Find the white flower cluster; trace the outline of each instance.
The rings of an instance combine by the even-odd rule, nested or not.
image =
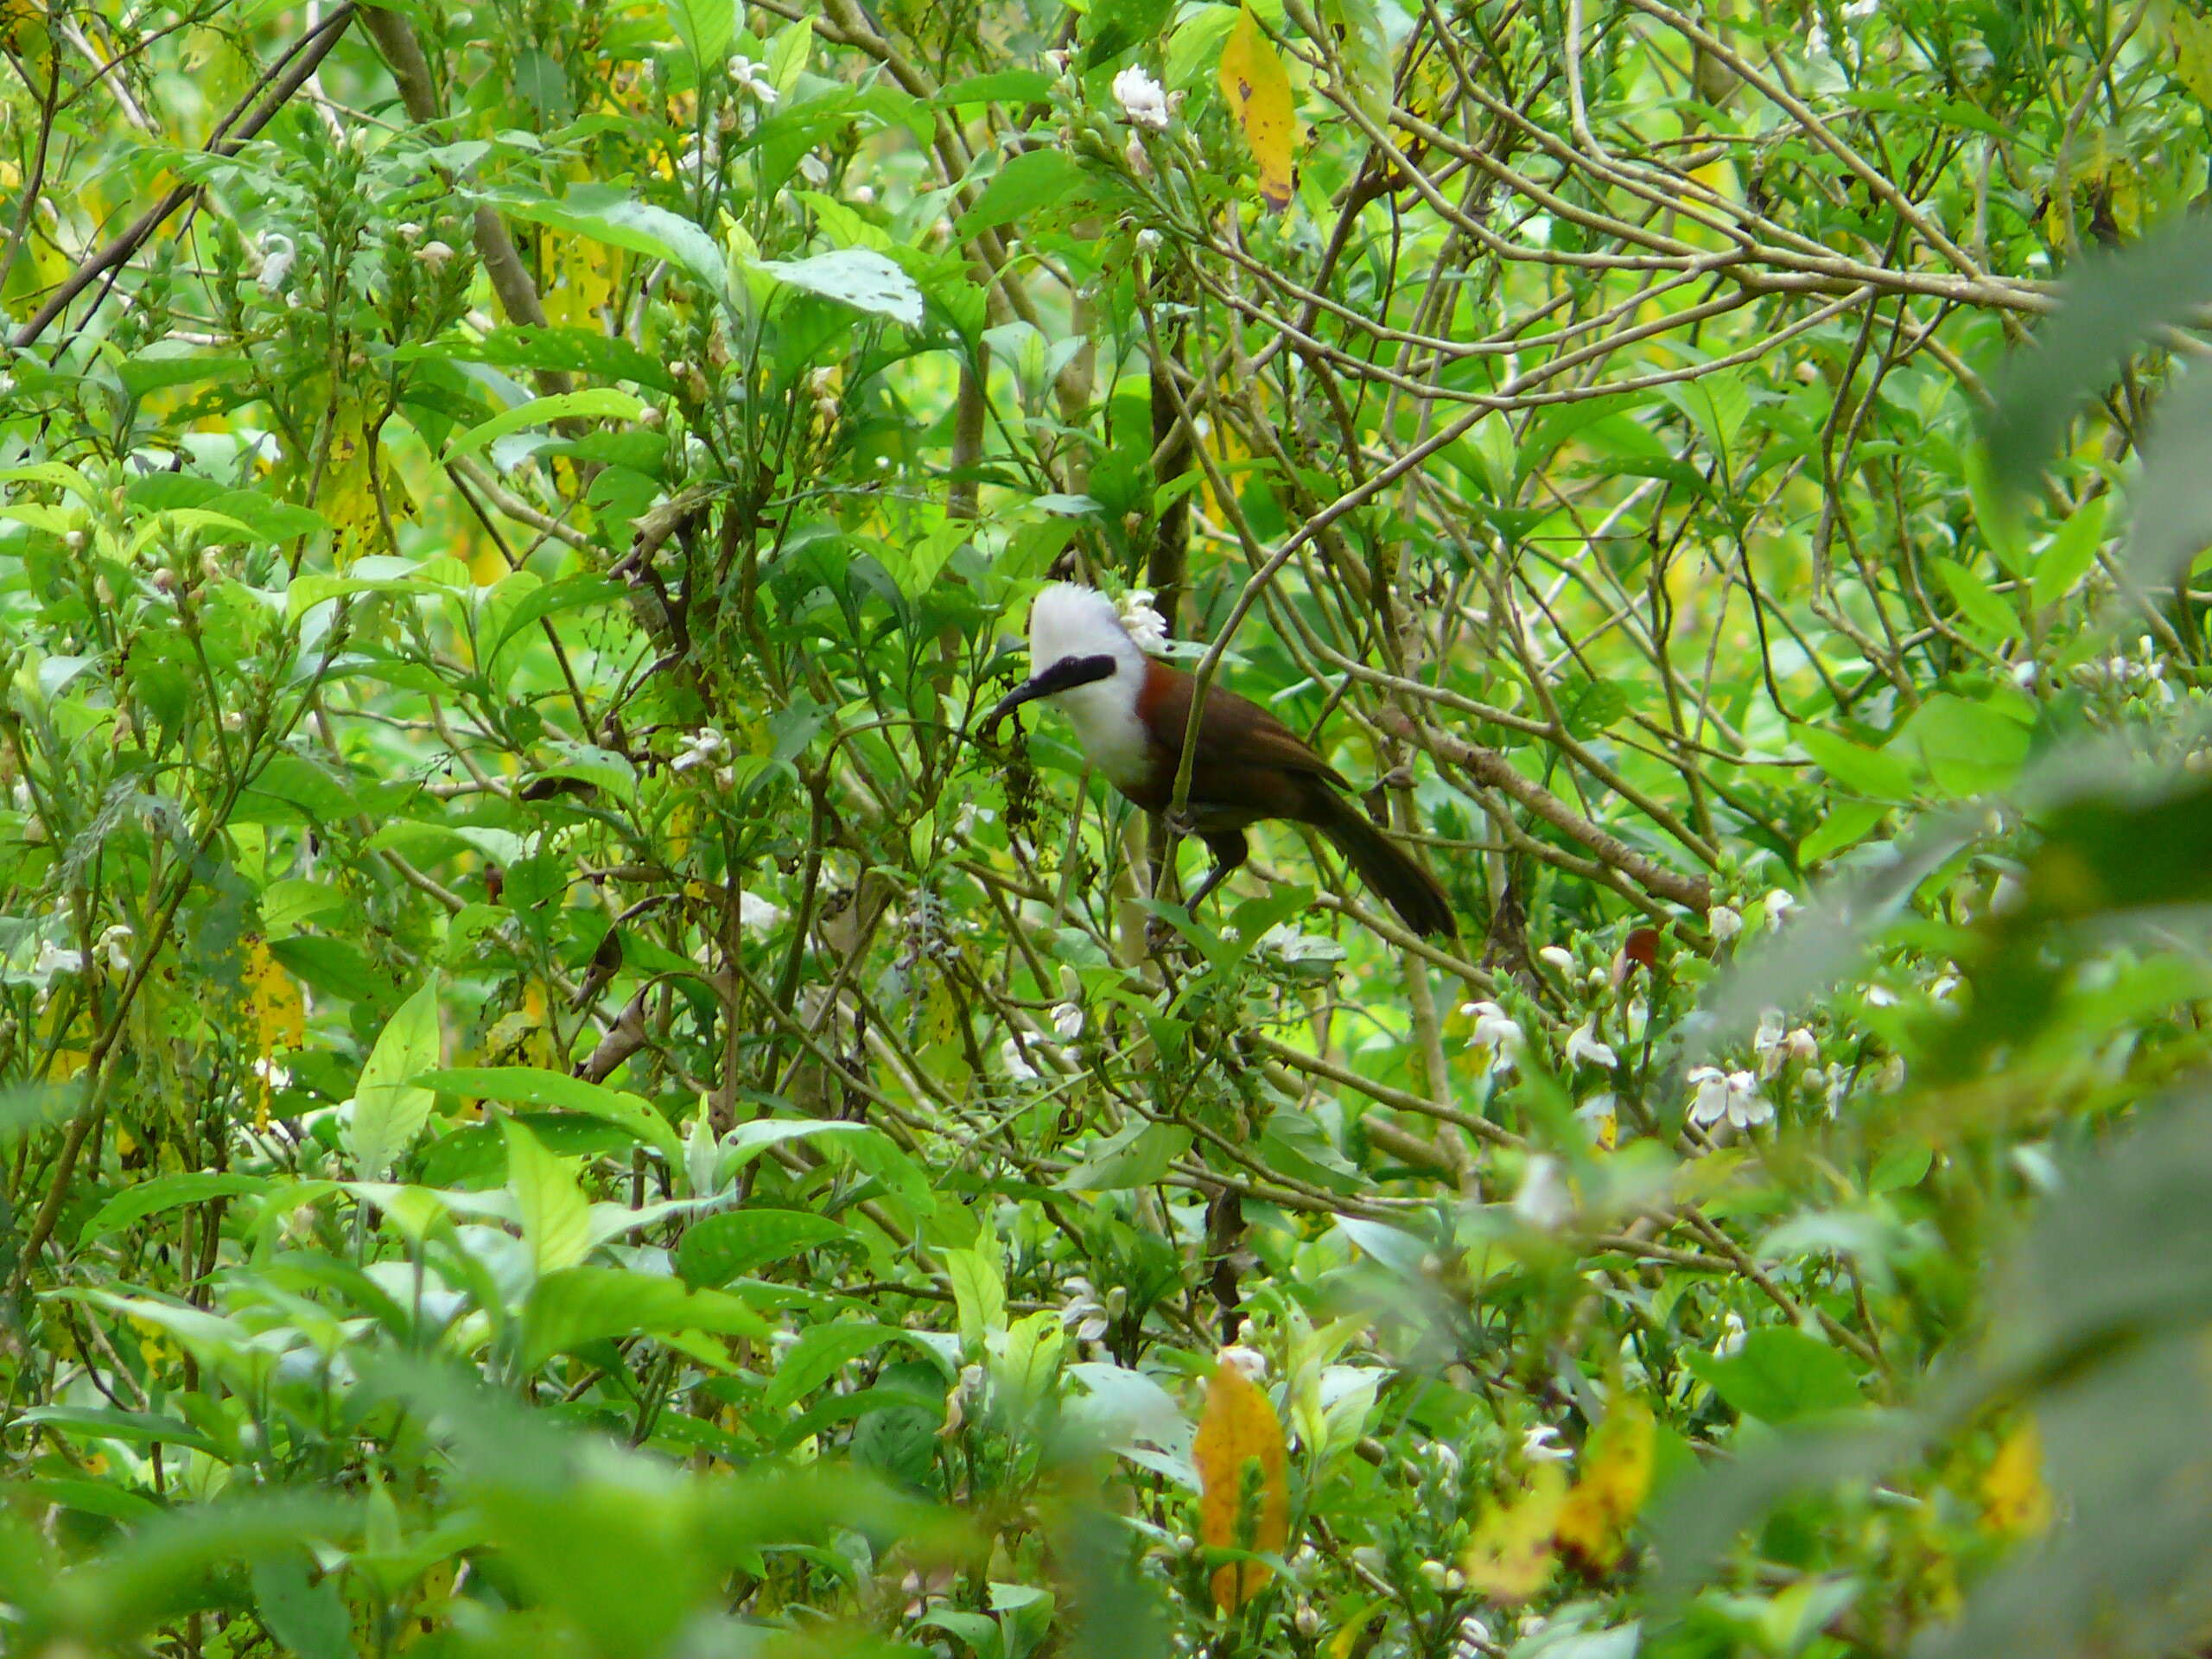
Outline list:
[[[2073,678],[2086,690],[2108,691],[2125,696],[2139,696],[2171,705],[2175,700],[2174,690],[2164,677],[2164,662],[2158,658],[2153,640],[2145,635],[2139,637],[2136,655],[2117,653],[2083,663],[2073,671]]]
[[[1127,1287],[1115,1285],[1100,1298],[1089,1278],[1078,1275],[1067,1279],[1068,1297],[1060,1312],[1064,1327],[1072,1329],[1080,1341],[1093,1342],[1102,1339],[1114,1320],[1120,1319],[1126,1306]]]
[[[678,752],[671,763],[671,770],[679,774],[706,766],[716,764],[728,753],[728,743],[725,735],[714,727],[703,726],[685,738]]]
[[[1130,125],[1156,131],[1165,131],[1170,124],[1171,114],[1167,98],[1161,86],[1141,67],[1132,66],[1116,75],[1111,89]]]
[[[1128,591],[1117,602],[1117,609],[1123,626],[1141,651],[1151,654],[1159,653],[1167,644],[1166,621],[1154,606],[1155,594],[1151,589],[1137,588]]]

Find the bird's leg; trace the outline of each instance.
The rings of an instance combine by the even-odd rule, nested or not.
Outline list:
[[[1216,861],[1213,867],[1185,903],[1185,913],[1194,916],[1200,903],[1236,869],[1243,864],[1249,855],[1249,842],[1241,830],[1208,833],[1198,830],[1192,814],[1170,811],[1162,817],[1170,832],[1179,836],[1195,835],[1203,840]],[[1147,925],[1147,947],[1155,953],[1172,938],[1172,931],[1156,917]]]
[[[1194,914],[1199,904],[1236,870],[1243,865],[1249,855],[1249,842],[1242,830],[1229,830],[1204,836],[1203,839],[1216,860],[1214,866],[1186,902],[1185,910]]]

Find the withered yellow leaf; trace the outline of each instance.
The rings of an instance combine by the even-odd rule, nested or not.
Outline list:
[[[1232,1358],[1222,1358],[1208,1384],[1204,1408],[1192,1445],[1192,1459],[1200,1479],[1199,1541],[1209,1548],[1234,1548],[1259,1552],[1281,1552],[1287,1538],[1287,1444],[1273,1404]],[[1258,1562],[1233,1562],[1217,1568],[1211,1582],[1215,1602],[1225,1612],[1234,1611],[1264,1586],[1270,1571]]]
[[[2038,1429],[2033,1418],[2024,1418],[2007,1434],[1980,1482],[1983,1506],[1982,1524],[1986,1529],[2008,1537],[2037,1534],[2048,1527],[2052,1517],[2053,1502],[2041,1475],[2042,1458]]]
[[[1538,1463],[1530,1471],[1526,1490],[1510,1501],[1493,1503],[1478,1522],[1463,1558],[1462,1569],[1470,1586],[1495,1601],[1508,1604],[1523,1602],[1541,1588],[1555,1567],[1554,1532],[1567,1494],[1567,1478],[1559,1463]]]
[[[1626,1528],[1639,1510],[1649,1489],[1653,1459],[1654,1421],[1647,1406],[1636,1399],[1618,1402],[1588,1440],[1582,1459],[1582,1473],[1561,1505],[1556,1531],[1557,1544],[1596,1572],[1609,1571],[1621,1555]]]
[[[303,1046],[305,1037],[304,999],[300,985],[273,957],[265,938],[253,936],[246,946],[241,979],[251,1000],[256,1058],[260,1061],[251,1089],[257,1127],[267,1127],[271,1103],[270,1065],[279,1047],[295,1050]]]
[[[1270,207],[1280,212],[1289,205],[1293,188],[1293,157],[1300,130],[1290,80],[1281,54],[1262,32],[1249,7],[1243,8],[1224,46],[1219,70],[1219,85],[1258,167],[1261,196]]]

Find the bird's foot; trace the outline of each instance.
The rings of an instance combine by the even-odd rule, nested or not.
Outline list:
[[[1186,839],[1197,836],[1199,832],[1195,817],[1187,808],[1179,809],[1171,808],[1162,814],[1162,823],[1171,836],[1179,839]]]

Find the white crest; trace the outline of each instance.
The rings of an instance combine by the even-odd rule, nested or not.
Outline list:
[[[1032,673],[1039,673],[1065,658],[1111,654],[1119,659],[1140,658],[1112,601],[1096,589],[1060,582],[1044,588],[1033,604],[1029,628]]]

